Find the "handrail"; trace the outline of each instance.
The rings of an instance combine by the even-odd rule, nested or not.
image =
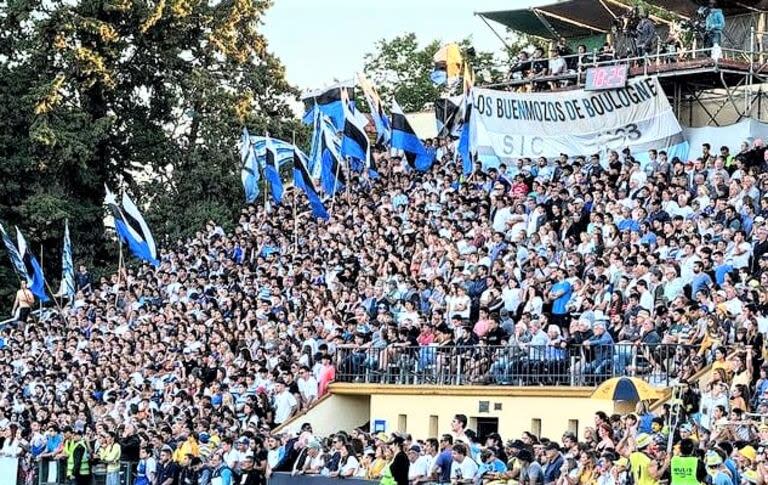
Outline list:
[[[0,330],[1,330],[6,326],[12,323],[17,321],[17,318],[15,316],[4,320],[0,321]],[[39,316],[40,315],[47,311],[46,309],[38,309],[30,311],[30,314]]]
[[[664,344],[637,345],[630,343],[616,343],[605,345],[523,345],[490,346],[478,345],[456,346],[391,346],[375,349],[338,348],[336,355],[336,382],[381,383],[415,385],[435,384],[452,385],[479,384],[514,385],[518,386],[541,385],[591,386],[612,377],[627,375],[638,377],[658,386],[669,386],[689,377],[706,364],[704,357],[710,353],[698,345]]]
[[[754,53],[754,49],[741,49],[720,46],[720,58],[712,59],[713,48],[693,48],[671,52],[657,49],[655,53],[642,56],[616,57],[600,60],[601,54],[597,51],[590,53],[560,56],[564,59],[568,58],[585,56],[591,59],[586,62],[579,62],[576,70],[571,70],[561,75],[516,79],[511,78],[503,82],[485,84],[480,87],[495,88],[530,85],[536,83],[576,80],[576,85],[581,85],[585,70],[592,67],[601,67],[617,65],[625,65],[643,67],[643,75],[648,75],[648,67],[684,62],[707,59],[714,61],[717,66],[721,59],[730,60],[742,59],[751,66]],[[551,58],[537,59],[535,61],[548,62]],[[512,68],[514,61],[507,67]],[[529,59],[529,63],[534,61]]]

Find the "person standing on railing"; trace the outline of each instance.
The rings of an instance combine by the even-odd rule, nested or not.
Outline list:
[[[91,477],[89,459],[90,461],[90,452],[88,444],[84,439],[82,428],[77,428],[73,430],[74,442],[67,460],[67,468],[66,475],[68,480],[71,480],[74,485],[86,485],[90,484]]]
[[[711,48],[716,45],[720,46],[723,31],[725,27],[725,20],[724,15],[721,9],[717,7],[717,0],[708,0],[709,9],[705,21],[705,35],[704,39],[705,43],[705,48]]]

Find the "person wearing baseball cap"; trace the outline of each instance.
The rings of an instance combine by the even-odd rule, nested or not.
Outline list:
[[[640,433],[635,439],[635,443],[636,451],[631,452],[628,457],[631,471],[635,485],[657,485],[661,475],[659,467],[650,467],[653,461],[648,452],[649,445],[653,442],[650,435],[645,433]]]

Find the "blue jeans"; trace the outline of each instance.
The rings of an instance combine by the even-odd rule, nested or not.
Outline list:
[[[120,485],[120,474],[119,469],[118,471],[112,472],[107,472],[105,481],[105,485]]]
[[[705,38],[705,48],[710,48],[716,45],[721,45],[722,32],[718,31],[711,31],[706,33]]]
[[[619,376],[626,375],[625,368],[631,363],[635,348],[627,346],[617,346],[614,351],[613,360],[614,375]]]

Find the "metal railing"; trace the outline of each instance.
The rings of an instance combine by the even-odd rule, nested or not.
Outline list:
[[[66,460],[42,460],[37,462],[36,477],[35,483],[38,485],[69,485],[70,481],[66,479]],[[136,462],[120,462],[120,485],[133,485],[135,476],[135,472]],[[91,472],[90,485],[104,485],[106,482],[106,471],[103,466],[99,466],[98,462],[92,462],[90,466]],[[49,476],[50,464],[55,461],[57,465],[57,469],[53,476]]]
[[[749,37],[748,48],[720,47],[720,58],[712,59],[713,48],[705,48],[699,47],[695,44],[687,49],[671,49],[662,42],[657,42],[654,51],[648,52],[644,55],[620,56],[613,53],[602,53],[596,49],[590,52],[560,56],[567,61],[577,57],[578,63],[562,74],[533,77],[527,76],[514,76],[517,64],[513,64],[508,67],[508,73],[509,79],[503,82],[482,85],[486,88],[517,87],[541,85],[550,83],[554,85],[559,84],[564,87],[569,85],[582,86],[585,81],[587,68],[620,65],[627,65],[633,68],[642,68],[640,72],[635,71],[628,73],[629,77],[640,75],[645,76],[656,73],[659,67],[672,65],[688,61],[693,61],[711,58],[716,67],[721,60],[738,61],[749,65],[750,74],[754,68],[756,54],[760,53],[755,46],[755,40],[757,33],[753,27]],[[529,65],[536,62],[548,64],[552,58],[528,59],[523,62]]]
[[[339,348],[336,354],[336,380],[342,382],[405,384],[421,385],[426,384],[450,385],[483,384],[529,386],[536,385],[592,386],[612,377],[627,375],[639,377],[656,386],[671,386],[689,376],[705,364],[704,354],[699,347],[673,344],[639,345],[621,343],[601,346],[567,345],[457,346],[391,346],[381,349]]]

